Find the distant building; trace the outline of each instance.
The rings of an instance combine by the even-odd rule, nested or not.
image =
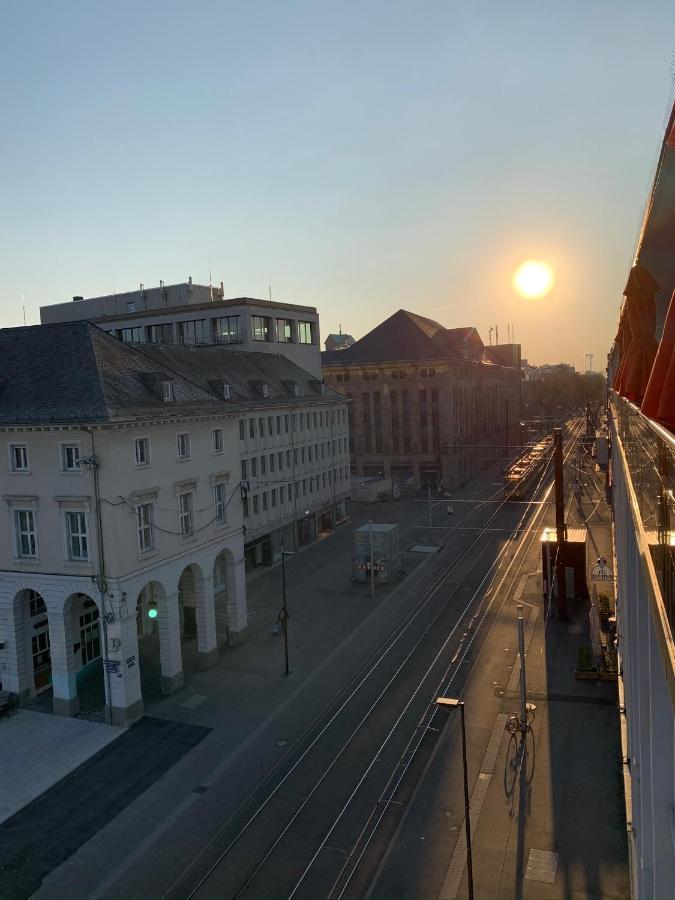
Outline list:
[[[355,342],[354,338],[351,335],[340,332],[336,334],[329,334],[324,343],[326,351],[340,350],[345,349],[354,344]]]
[[[396,483],[433,484],[451,487],[461,483],[520,442],[520,345],[485,346],[474,327],[447,329],[436,322],[401,309],[347,349],[322,353],[324,381],[353,402],[349,413],[352,474],[388,476]]]
[[[140,290],[93,298],[73,297],[73,301],[40,307],[42,324],[88,320],[127,343],[198,345],[216,344],[234,349],[282,354],[316,377],[320,375],[319,317],[315,308],[248,298],[225,299],[222,284],[218,287],[193,284],[191,277],[186,283],[148,288],[141,286]]]

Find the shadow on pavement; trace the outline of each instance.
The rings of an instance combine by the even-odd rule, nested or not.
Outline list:
[[[44,877],[69,857],[87,840],[115,817],[206,736],[211,729],[145,717],[116,740],[0,826],[0,896],[5,900],[27,898],[38,889]],[[48,748],[35,748],[35,753],[48,752]]]

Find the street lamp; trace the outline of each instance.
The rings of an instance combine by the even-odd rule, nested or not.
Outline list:
[[[281,556],[282,558],[282,608],[279,615],[279,618],[282,628],[284,639],[285,671],[285,677],[288,677],[290,673],[289,668],[288,643],[288,621],[289,617],[287,608],[286,595],[285,560],[286,556],[291,556],[295,554],[291,551],[284,551],[282,542]]]
[[[464,704],[464,700],[442,697],[438,697],[435,702],[440,706],[460,709],[461,723],[463,767],[464,783],[465,815],[465,823],[467,850],[467,867],[469,900],[474,900],[471,840],[469,794],[467,760]]]

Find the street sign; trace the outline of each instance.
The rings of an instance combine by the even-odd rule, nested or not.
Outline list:
[[[613,581],[613,572],[606,564],[603,559],[594,565],[591,570],[591,580],[597,582],[608,582]]]

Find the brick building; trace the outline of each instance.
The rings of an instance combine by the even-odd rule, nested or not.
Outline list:
[[[463,483],[491,461],[508,454],[509,449],[520,443],[521,394],[520,389],[520,345],[512,344],[486,347],[474,327],[447,329],[436,322],[401,309],[347,349],[322,353],[322,366],[325,383],[350,399],[350,439],[352,474],[391,476],[394,482],[454,486]]]

